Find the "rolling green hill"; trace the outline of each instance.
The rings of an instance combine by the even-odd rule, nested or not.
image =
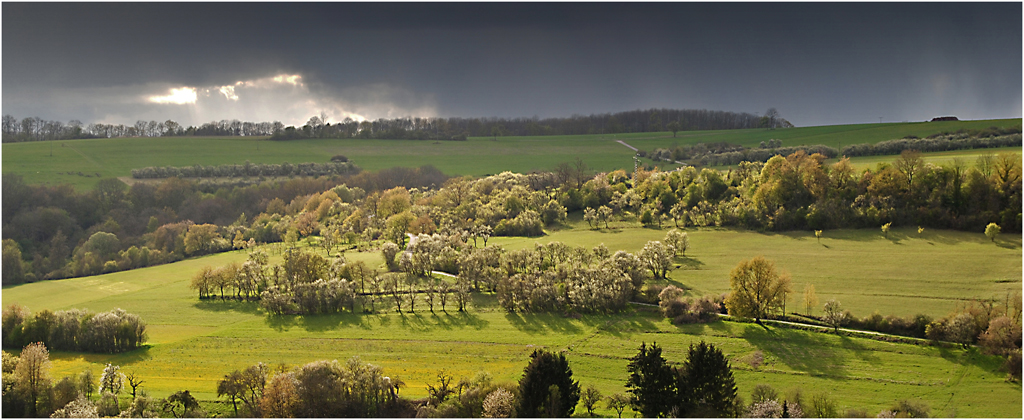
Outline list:
[[[332,155],[343,154],[364,170],[377,170],[396,166],[415,167],[431,164],[449,175],[484,175],[510,171],[523,173],[552,170],[561,162],[570,162],[579,157],[593,170],[632,169],[634,152],[614,140],[621,140],[644,150],[703,142],[726,142],[752,146],[772,138],[781,139],[784,145],[821,144],[834,146],[876,142],[912,135],[922,137],[939,132],[1021,125],[1021,119],[924,123],[893,123],[806,127],[772,130],[732,130],[681,132],[674,139],[671,133],[638,133],[603,135],[524,137],[472,138],[464,142],[393,140],[319,139],[274,142],[261,138],[226,137],[212,138],[121,138],[2,144],[2,172],[22,175],[27,183],[48,185],[69,184],[80,190],[90,190],[100,178],[130,176],[130,169],[152,166],[179,166],[255,163],[278,163],[327,162]],[[657,162],[660,167],[672,166]]]
[[[191,277],[202,265],[218,266],[246,258],[240,250],[160,266],[84,278],[40,282],[3,288],[3,305],[17,302],[33,310],[79,307],[101,312],[119,307],[143,317],[150,325],[149,347],[119,356],[52,352],[55,378],[90,368],[97,376],[105,363],[115,363],[144,377],[146,390],[159,398],[184,388],[206,401],[216,399],[216,382],[229,372],[257,362],[296,365],[319,359],[345,359],[357,355],[407,382],[403,395],[422,398],[440,368],[460,378],[486,369],[499,381],[516,381],[534,347],[567,351],[577,379],[607,395],[624,391],[627,361],[642,341],[660,343],[668,360],[680,363],[689,344],[704,339],[721,347],[731,360],[741,394],[746,398],[755,384],[767,383],[782,391],[799,386],[806,396],[828,391],[841,408],[862,408],[872,415],[904,398],[919,399],[930,405],[934,416],[1020,417],[1020,383],[1005,382],[998,358],[964,350],[886,342],[733,322],[675,326],[654,312],[639,309],[623,314],[568,317],[558,314],[509,314],[497,307],[493,295],[476,294],[470,312],[429,312],[421,302],[415,313],[351,314],[269,317],[253,303],[200,301],[188,286]],[[942,317],[963,298],[996,296],[1020,288],[1020,237],[1005,238],[993,245],[980,233],[895,230],[888,241],[877,232],[865,230],[827,231],[820,244],[808,233],[772,234],[716,229],[690,230],[692,248],[671,274],[671,281],[690,287],[693,294],[720,293],[728,287],[727,273],[738,261],[761,253],[792,274],[796,291],[813,282],[822,301],[835,296],[856,315],[924,313]],[[646,241],[664,236],[664,230],[639,228],[625,222],[608,230],[591,230],[578,220],[542,238],[493,238],[494,242],[511,250],[556,240],[583,247],[604,243],[611,248],[637,251]],[[378,253],[349,252],[347,258],[362,260],[373,266],[382,264]],[[750,362],[759,351],[765,362],[756,368]],[[799,306],[800,296],[790,296],[791,308]]]

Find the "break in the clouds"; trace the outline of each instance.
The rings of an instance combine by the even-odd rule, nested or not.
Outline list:
[[[339,92],[322,89],[311,88],[300,74],[281,74],[257,79],[242,80],[229,84],[217,86],[193,86],[172,87],[161,93],[140,98],[141,101],[164,106],[152,107],[153,111],[171,115],[181,115],[179,119],[187,124],[195,124],[211,120],[240,119],[243,115],[247,121],[281,121],[287,124],[300,125],[313,115],[326,115],[329,121],[357,120],[403,117],[412,115],[428,117],[436,116],[436,111],[430,101],[417,98],[407,91],[383,84],[347,88]]]
[[[185,125],[196,125],[212,121],[238,119],[248,121],[280,121],[288,125],[301,125],[314,115],[326,115],[329,121],[358,120],[412,116],[436,117],[436,110],[430,98],[420,97],[406,90],[385,84],[348,87],[338,91],[310,86],[300,74],[279,74],[222,85],[179,86],[163,83],[156,83],[134,86],[125,86],[60,89],[59,97],[30,95],[26,103],[37,110],[32,116],[50,112],[68,115],[67,119],[76,119],[92,122],[129,124],[137,120],[174,120]]]
[[[698,108],[757,113],[773,106],[797,126],[884,121],[918,121],[948,114],[967,119],[1021,117],[1021,3],[624,3],[518,4],[354,3],[3,3],[3,7],[3,111],[12,115],[112,123],[173,119],[187,125],[226,119],[300,124],[324,111],[332,120],[413,116],[564,116],[657,107]]]

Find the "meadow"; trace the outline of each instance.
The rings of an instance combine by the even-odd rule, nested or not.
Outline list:
[[[873,143],[913,135],[924,137],[938,132],[999,127],[1020,126],[1020,119],[924,123],[893,123],[802,127],[772,130],[757,129],[680,132],[674,138],[671,132],[525,137],[471,138],[465,142],[397,140],[320,139],[284,141],[269,141],[265,138],[225,137],[203,138],[177,137],[96,139],[2,144],[2,172],[22,175],[28,184],[45,185],[70,184],[80,191],[90,190],[100,178],[129,177],[131,169],[152,166],[180,166],[255,163],[281,163],[326,162],[334,155],[343,154],[364,170],[376,170],[398,166],[411,167],[433,165],[446,174],[480,176],[508,171],[523,173],[553,170],[560,162],[572,162],[579,156],[592,170],[632,169],[634,152],[614,140],[622,140],[635,147],[646,150],[703,142],[727,142],[751,147],[772,138],[781,139],[784,145],[821,144],[835,147],[860,143]],[[676,166],[658,161],[653,164],[668,170]],[[892,159],[884,156],[871,158]]]
[[[142,376],[151,395],[162,397],[186,388],[203,400],[216,400],[216,382],[228,373],[259,361],[292,366],[319,359],[345,360],[353,355],[382,366],[386,374],[404,379],[403,395],[422,398],[442,368],[460,379],[485,369],[498,381],[517,381],[532,349],[566,350],[576,377],[583,386],[593,385],[606,395],[624,391],[627,360],[642,342],[658,342],[671,362],[683,361],[688,344],[703,340],[715,343],[730,357],[741,395],[747,399],[754,384],[767,383],[782,391],[799,386],[807,399],[815,392],[826,391],[844,408],[862,408],[872,415],[904,398],[919,399],[930,405],[934,416],[1021,417],[1020,383],[1005,382],[998,358],[982,355],[977,351],[875,341],[867,339],[724,321],[703,325],[676,326],[644,307],[623,314],[568,317],[557,314],[508,314],[499,308],[490,294],[476,294],[469,312],[429,312],[422,302],[415,313],[345,314],[310,316],[266,316],[255,303],[209,300],[200,302],[187,284],[199,267],[244,260],[244,251],[235,251],[159,266],[91,277],[33,283],[3,289],[3,305],[17,302],[34,311],[75,307],[104,311],[119,307],[143,317],[151,327],[148,347],[121,355],[51,353],[55,377],[91,369],[97,376],[105,363],[115,363]],[[671,275],[671,281],[689,287],[694,295],[725,292],[729,270],[741,259],[763,254],[793,275],[794,289],[802,292],[803,283],[814,283],[821,301],[835,297],[859,317],[876,310],[884,314],[943,316],[968,297],[992,298],[1021,288],[1020,238],[1004,235],[994,244],[980,233],[941,231],[894,230],[888,239],[873,230],[827,231],[820,245],[810,233],[767,234],[723,229],[690,229],[691,247]],[[590,230],[581,220],[575,220],[541,238],[492,238],[491,243],[514,249],[557,240],[579,246],[607,245],[611,249],[639,250],[647,240],[662,238],[666,230],[640,228],[624,221],[608,230]],[[375,266],[381,264],[379,253],[350,251],[346,256]],[[757,368],[751,362],[758,351],[765,359]],[[791,305],[799,307],[800,296],[791,297]],[[598,413],[615,416],[603,407]]]

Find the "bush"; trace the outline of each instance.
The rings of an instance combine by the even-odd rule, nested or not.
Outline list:
[[[504,219],[500,221],[494,229],[494,236],[523,236],[530,237],[541,236],[544,234],[543,229],[543,224],[538,213],[531,210],[525,210],[512,219]]]
[[[904,399],[897,402],[890,410],[894,412],[896,417],[903,418],[925,418],[929,417],[930,409],[925,402],[908,400]]]
[[[1009,354],[1005,363],[1004,364],[1004,368],[1009,374],[1011,379],[1020,380],[1022,373],[1022,354],[1020,349]]]
[[[78,351],[104,353],[119,353],[133,350],[141,346],[147,340],[146,323],[136,315],[128,313],[121,309],[95,314],[84,310],[74,309],[54,313],[44,310],[32,316],[16,305],[10,305],[3,311],[3,346],[8,347],[22,347],[32,342],[41,342],[51,349],[63,351]]]

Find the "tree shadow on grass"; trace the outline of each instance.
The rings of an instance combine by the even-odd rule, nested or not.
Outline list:
[[[659,319],[661,318],[642,314],[637,314],[629,317],[622,316],[610,318],[597,328],[601,333],[619,338],[632,335],[656,330],[657,328],[652,319]]]
[[[57,351],[50,352],[50,361],[73,361],[77,359],[82,359],[88,363],[97,364],[103,364],[110,363],[118,365],[127,365],[136,363],[151,359],[153,357],[149,352],[152,347],[150,344],[145,344],[134,350],[128,352],[111,354],[105,353],[88,353]]]
[[[193,307],[200,310],[215,312],[235,312],[249,314],[259,314],[263,311],[259,308],[259,303],[254,301],[241,301],[230,299],[225,300],[217,299],[203,299],[195,303]]]
[[[343,328],[356,327],[366,330],[371,330],[372,328],[367,319],[363,316],[359,314],[347,313],[338,313],[334,314],[296,315],[267,315],[265,319],[266,325],[276,331],[281,332],[288,330],[294,327],[299,327],[311,332],[322,332],[335,330]]]
[[[541,334],[545,335],[550,333],[557,334],[578,334],[582,332],[581,328],[573,323],[573,321],[559,314],[541,313],[537,314],[527,313],[523,314],[512,312],[506,313],[505,318],[518,330],[532,335]]]
[[[767,328],[756,325],[748,325],[740,336],[755,347],[795,370],[818,376],[823,376],[837,378],[844,378],[848,376],[843,354],[835,349],[835,343],[824,335],[804,332],[785,328]]]
[[[1005,357],[993,355],[983,354],[976,346],[963,351],[960,347],[939,347],[939,353],[942,358],[950,362],[962,365],[971,365],[995,374],[1006,373],[1002,370]]]
[[[851,338],[845,335],[840,335],[840,339],[842,348],[849,350],[854,353],[857,357],[866,362],[874,364],[878,364],[883,361],[870,350],[858,341]]]
[[[997,237],[995,241],[996,246],[1006,249],[1021,249],[1022,247],[1021,241],[1022,241],[1021,236],[1013,236],[1007,235],[1008,239],[1001,237]]]
[[[336,314],[327,314],[307,315],[299,316],[297,322],[300,327],[310,332],[322,332],[336,330],[343,328],[356,327],[366,330],[372,329],[365,317],[359,314],[347,313],[338,313]]]
[[[698,270],[702,269],[705,265],[702,261],[693,257],[689,257],[681,256],[673,258],[673,262],[677,265],[676,268],[686,270]]]

